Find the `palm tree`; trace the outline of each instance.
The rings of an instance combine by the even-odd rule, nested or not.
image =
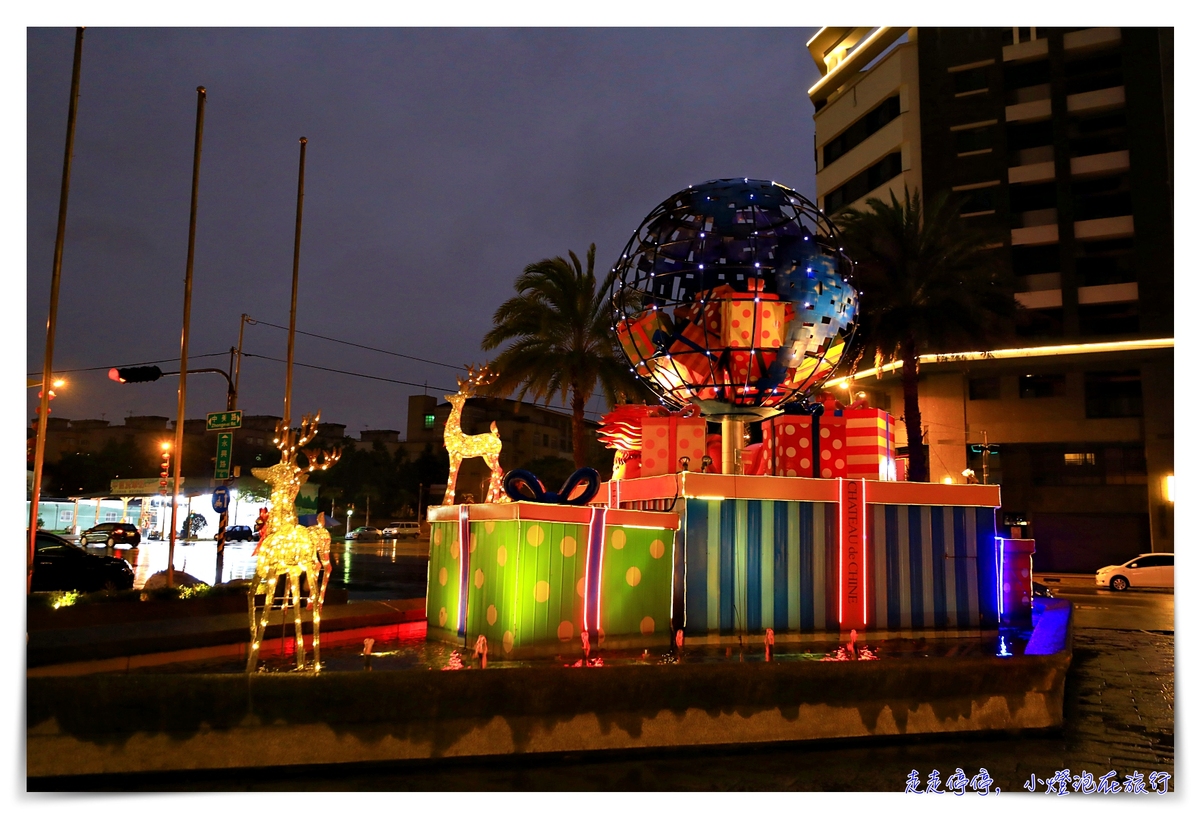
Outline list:
[[[595,244],[588,249],[586,271],[573,251],[569,251],[570,261],[558,256],[528,265],[513,285],[519,294],[503,303],[494,313],[494,327],[483,337],[482,348],[489,351],[508,341],[513,342],[489,364],[497,376],[487,391],[504,396],[519,387],[518,400],[529,394],[548,403],[557,393],[571,409],[574,461],[577,468],[585,465],[585,443],[584,408],[599,385],[611,404],[622,394],[640,394],[641,388],[620,351],[610,325],[611,307],[608,297],[616,274],[611,271],[598,286],[594,270]]]
[[[860,292],[860,333],[865,349],[873,349],[876,365],[899,358],[904,399],[904,420],[909,446],[909,480],[928,481],[928,464],[925,454],[918,397],[918,365],[920,353],[975,348],[1000,332],[1016,311],[1010,274],[999,265],[993,250],[1000,242],[961,219],[960,206],[944,192],[923,205],[919,191],[910,194],[906,185],[902,204],[892,192],[889,204],[876,197],[867,200],[865,208],[836,214],[835,221],[841,230],[846,251],[855,262],[855,283]]]

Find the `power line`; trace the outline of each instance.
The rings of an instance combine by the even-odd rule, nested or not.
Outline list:
[[[294,361],[292,365],[318,370],[398,384],[424,388],[430,385],[421,383],[416,383],[366,374],[315,365],[306,364]],[[243,356],[249,358],[258,358],[286,364],[287,360],[268,356],[243,352]],[[444,387],[433,385],[434,390],[449,390],[449,387]]]
[[[458,366],[377,348],[309,332],[296,330],[296,333],[358,348],[407,359],[440,366],[456,370],[462,370],[464,366]],[[259,324],[287,331],[290,328],[260,320],[247,317],[247,322],[251,324]]]
[[[451,391],[451,387],[445,387],[423,383],[416,383],[400,380],[320,366],[306,364],[294,361],[292,365],[351,376],[410,386],[440,390]],[[286,360],[269,356],[243,352],[243,356],[249,358],[258,358],[286,364]],[[585,414],[601,416],[605,413],[585,409]],[[566,407],[547,407],[559,409],[570,412]],[[536,406],[541,404],[534,402],[531,404]]]
[[[168,363],[175,362],[179,360],[178,356],[173,358],[139,362],[139,363],[118,364],[117,366],[107,365],[94,367],[60,370],[56,369],[55,374],[60,374],[91,371],[106,371],[113,368],[121,368],[139,366],[162,363]],[[229,355],[229,351],[221,352],[196,355],[189,355],[189,359],[194,358],[205,358]],[[28,373],[28,377],[40,375],[43,373],[37,372]]]

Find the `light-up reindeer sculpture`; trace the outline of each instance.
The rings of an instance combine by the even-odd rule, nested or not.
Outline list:
[[[289,596],[294,609],[297,663],[299,669],[305,668],[305,652],[301,614],[301,576],[307,576],[313,620],[314,671],[320,670],[320,618],[326,589],[331,571],[330,536],[324,525],[324,513],[318,515],[318,525],[305,527],[299,524],[295,509],[295,500],[309,473],[319,469],[324,470],[338,461],[342,452],[336,449],[330,452],[301,449],[315,436],[320,417],[319,411],[315,416],[304,416],[299,431],[284,427],[282,421],[277,425],[274,443],[281,450],[282,460],[272,467],[251,469],[254,476],[268,484],[271,490],[268,506],[268,519],[255,552],[257,556],[255,576],[249,596],[251,642],[246,672],[253,672],[257,665],[260,646],[264,637],[279,578],[285,575],[287,584],[283,597],[282,615],[286,618]],[[256,614],[255,596],[265,593],[265,605],[260,619]],[[305,454],[307,466],[302,469],[297,463],[298,454]]]
[[[485,365],[477,372],[469,365],[467,380],[458,379],[459,390],[457,394],[444,396],[453,407],[445,425],[444,442],[450,461],[448,481],[443,505],[454,505],[456,479],[462,460],[482,456],[492,472],[485,503],[507,502],[507,496],[503,490],[503,473],[499,464],[499,456],[502,446],[496,423],[491,423],[490,432],[472,435],[465,434],[461,428],[461,415],[465,401],[476,394],[476,389],[489,383],[495,378]]]

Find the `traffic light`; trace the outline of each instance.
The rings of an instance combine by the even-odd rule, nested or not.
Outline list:
[[[169,469],[171,454],[171,448],[169,443],[162,443],[162,461],[160,467],[160,494],[165,496],[168,492],[167,488],[168,484]]]
[[[108,375],[110,379],[120,383],[138,383],[156,381],[164,375],[158,366],[140,366],[138,367],[114,368],[110,369]]]

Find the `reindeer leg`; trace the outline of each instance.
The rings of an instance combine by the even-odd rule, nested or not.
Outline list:
[[[320,620],[323,607],[324,589],[323,585],[318,588],[317,578],[321,570],[319,561],[314,559],[309,562],[308,571],[310,590],[310,606],[312,610],[313,636],[314,672],[320,672]]]
[[[300,577],[298,572],[291,572],[289,576],[289,585],[291,590],[294,607],[294,618],[296,638],[297,668],[303,670],[306,663],[306,654],[302,624],[301,599]]]
[[[491,503],[495,503],[500,501],[500,492],[499,490],[503,476],[500,470],[498,458],[498,454],[488,454],[484,456],[486,463],[491,471],[487,496],[484,502]]]
[[[450,465],[447,488],[444,498],[443,505],[453,505],[455,498],[455,490],[457,475],[461,462],[461,457],[452,453],[450,456]]]
[[[290,582],[290,574],[284,573],[284,587],[281,599],[281,620],[280,643],[280,656],[284,656],[285,650],[287,623],[287,612],[289,604]],[[278,584],[278,580],[276,580],[276,588]]]
[[[275,568],[270,568],[252,594],[250,603],[253,609],[253,597],[261,588],[265,593],[265,603],[261,619],[253,623],[254,632],[249,654],[247,668],[248,673],[253,672],[256,667],[262,640],[265,636],[268,622],[269,614],[273,601],[278,576]]]

